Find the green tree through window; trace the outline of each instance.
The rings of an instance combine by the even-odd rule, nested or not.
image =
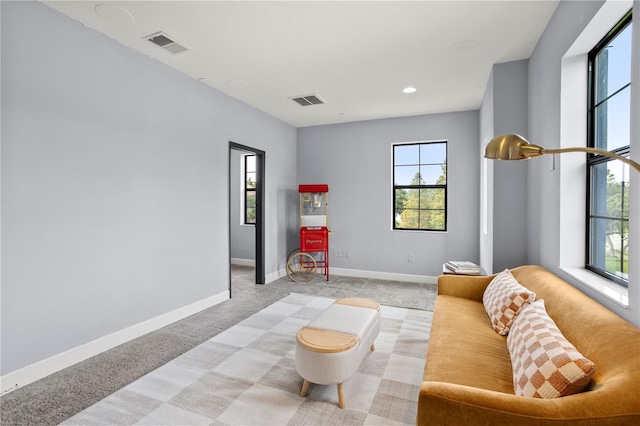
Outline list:
[[[394,161],[394,185],[393,189],[394,209],[393,228],[404,230],[419,230],[446,231],[446,165],[447,143],[443,142],[430,142],[394,145],[393,149]]]
[[[607,227],[607,248],[609,252],[610,261],[619,262],[618,269],[624,273],[628,273],[628,229],[629,207],[629,192],[627,189],[628,183],[623,179],[619,181],[611,171],[607,169],[607,216],[620,218],[620,220],[614,220],[610,221]]]

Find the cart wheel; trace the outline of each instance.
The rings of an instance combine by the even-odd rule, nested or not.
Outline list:
[[[317,270],[316,261],[311,254],[304,252],[299,252],[299,250],[294,250],[290,255],[287,262],[287,275],[295,282],[308,282],[315,277]]]

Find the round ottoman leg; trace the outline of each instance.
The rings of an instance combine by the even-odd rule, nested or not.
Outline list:
[[[344,403],[344,399],[343,388],[342,383],[338,383],[340,384],[337,384],[338,394],[339,404],[339,408],[344,409],[345,405]]]
[[[301,392],[301,397],[305,397],[307,393],[309,386],[310,382],[309,381],[305,379],[303,383],[303,384]]]

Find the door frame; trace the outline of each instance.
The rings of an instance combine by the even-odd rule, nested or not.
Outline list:
[[[231,176],[231,158],[233,150],[241,151],[251,153],[256,156],[256,212],[255,235],[255,278],[256,284],[265,284],[265,201],[264,190],[265,192],[265,171],[266,155],[265,151],[260,150],[231,141],[229,142],[228,181],[229,234],[229,290],[231,298],[231,220],[233,220],[231,216],[231,179],[236,178]]]

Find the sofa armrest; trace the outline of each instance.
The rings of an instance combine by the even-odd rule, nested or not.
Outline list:
[[[546,399],[530,398],[449,383],[425,381],[421,383],[416,425],[464,425],[485,426],[507,425],[530,426],[569,424],[574,426],[583,425],[619,425],[636,424],[640,417],[637,413],[622,413],[608,412],[606,406],[612,406],[611,401],[601,399],[590,392],[586,392],[557,399]]]
[[[495,276],[496,275],[484,276],[454,275],[440,275],[438,278],[438,295],[446,295],[470,299],[482,302],[482,299],[485,289]]]
[[[472,425],[477,426],[516,425],[539,425],[540,418],[530,418],[512,410],[515,401],[510,401],[516,396],[462,385],[439,382],[422,382],[420,390],[416,425]],[[525,402],[521,396],[519,403]],[[523,407],[518,404],[517,408],[519,409]]]

